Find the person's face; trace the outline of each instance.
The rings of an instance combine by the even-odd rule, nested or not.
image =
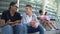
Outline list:
[[[43,12],[41,12],[41,15],[43,15]]]
[[[31,7],[26,7],[26,12],[27,14],[31,14],[32,12],[32,11]]]
[[[48,13],[45,14],[48,15]]]
[[[17,5],[13,5],[12,7],[11,5],[11,9],[14,11],[17,11],[17,7],[18,9]]]

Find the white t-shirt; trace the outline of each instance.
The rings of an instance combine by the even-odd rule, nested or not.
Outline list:
[[[27,23],[30,23],[32,20],[32,16],[28,16],[27,14],[26,19],[27,19]]]

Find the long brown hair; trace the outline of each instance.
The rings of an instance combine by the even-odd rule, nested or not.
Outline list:
[[[45,16],[47,13],[49,12],[45,12]]]

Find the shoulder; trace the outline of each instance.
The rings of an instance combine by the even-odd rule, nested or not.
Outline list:
[[[35,13],[32,14],[33,17],[37,17]]]
[[[1,13],[5,14],[9,13],[9,10],[6,10]]]
[[[23,13],[22,16],[24,19],[26,17],[26,13]]]
[[[16,12],[15,15],[22,15],[20,13]]]
[[[16,14],[21,14],[17,12],[16,12]]]

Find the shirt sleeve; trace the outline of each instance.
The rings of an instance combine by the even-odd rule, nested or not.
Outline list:
[[[22,18],[22,17],[18,12],[17,19],[17,20],[21,20]]]
[[[28,23],[26,21],[25,15],[23,13],[21,23],[24,24]]]
[[[4,19],[4,21],[6,16],[5,12],[3,12],[1,18],[2,19]]]

